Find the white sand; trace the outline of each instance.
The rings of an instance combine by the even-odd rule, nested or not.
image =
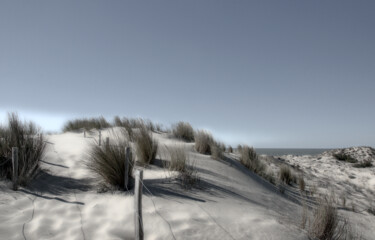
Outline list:
[[[333,193],[336,199],[340,214],[348,218],[358,233],[360,233],[364,239],[375,239],[375,216],[369,213],[367,209],[375,206],[375,154],[371,148],[367,147],[355,147],[342,150],[346,154],[348,154],[361,162],[365,160],[370,160],[374,166],[366,168],[355,168],[352,163],[344,162],[338,160],[332,155],[341,151],[341,150],[334,150],[318,155],[312,156],[308,155],[300,156],[288,155],[280,156],[286,163],[294,167],[295,173],[303,175],[309,191],[316,191],[316,196]]]
[[[195,162],[201,180],[198,188],[184,190],[175,179],[176,173],[168,173],[164,169],[154,166],[144,169],[143,215],[145,239],[307,239],[305,230],[299,229],[301,207],[276,191],[274,187],[260,179],[234,160],[217,161],[193,151],[192,144],[188,144],[169,138],[164,134],[153,134],[162,148],[166,146],[183,145],[189,150],[190,159]],[[49,145],[42,166],[47,172],[27,188],[21,188],[16,192],[10,190],[9,182],[0,182],[0,239],[133,239],[134,235],[133,192],[97,193],[98,182],[83,164],[89,147],[97,138],[97,133],[93,133],[91,138],[83,138],[83,133],[65,133],[49,136],[47,140],[54,144]],[[108,131],[103,131],[103,139],[112,134]],[[373,187],[374,179],[366,180]],[[160,155],[164,160],[166,155],[162,150]],[[319,174],[323,174],[324,170],[319,170]]]

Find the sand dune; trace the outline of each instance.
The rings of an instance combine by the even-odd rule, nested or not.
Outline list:
[[[213,160],[208,156],[196,153],[191,143],[186,143],[169,138],[167,134],[152,134],[159,142],[161,148],[158,158],[164,158],[163,148],[179,145],[184,145],[189,151],[190,159],[195,162],[200,179],[198,187],[188,190],[183,189],[175,178],[176,174],[158,166],[151,166],[144,169],[143,215],[145,239],[307,239],[306,232],[298,227],[300,222],[301,206],[290,200],[273,186],[247,170],[236,160],[234,155],[228,155],[225,160]],[[46,155],[42,162],[43,174],[28,187],[15,192],[10,190],[9,182],[1,182],[0,203],[0,239],[133,239],[134,233],[133,191],[98,193],[98,181],[92,173],[88,171],[84,164],[90,144],[96,144],[97,133],[92,133],[90,137],[84,138],[82,133],[65,133],[48,136],[49,143]],[[321,177],[329,175],[334,170],[338,177],[341,170],[353,171],[343,165],[335,168],[331,163],[334,159],[323,155],[319,160],[312,157],[301,157],[285,156],[286,161],[291,164],[299,164],[302,170],[313,169],[310,179],[316,179],[317,174]],[[347,178],[354,185],[367,183],[370,189],[374,190],[373,169],[366,169],[361,172],[352,172],[358,176],[354,179]],[[102,131],[103,137],[112,137],[113,131]],[[363,199],[371,195],[363,193]],[[324,162],[327,166],[319,168]],[[366,215],[373,222],[374,218]]]

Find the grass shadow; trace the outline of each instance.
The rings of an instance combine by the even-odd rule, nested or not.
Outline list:
[[[29,189],[37,192],[50,194],[53,195],[61,195],[78,191],[84,192],[90,190],[92,187],[90,183],[91,179],[76,179],[68,177],[60,176],[53,175],[46,171],[42,170],[37,179],[36,179],[30,184]]]

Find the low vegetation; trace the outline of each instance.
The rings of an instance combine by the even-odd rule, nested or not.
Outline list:
[[[116,116],[114,119],[114,125],[118,127],[123,127],[124,131],[125,135],[126,134],[129,141],[133,141],[134,139],[133,127],[134,127],[131,122],[128,118],[124,118],[120,119],[120,117]]]
[[[221,145],[215,142],[210,146],[211,152],[211,158],[216,160],[223,159],[223,153],[224,151]]]
[[[236,152],[241,154],[243,146],[240,144],[238,146],[237,144]]]
[[[303,175],[300,175],[298,178],[298,182],[300,191],[303,192],[305,191],[305,181]]]
[[[373,165],[371,162],[371,160],[365,160],[365,161],[358,163],[353,164],[353,167],[358,168],[363,168],[372,167]]]
[[[188,158],[185,149],[182,147],[176,147],[174,148],[167,148],[168,152],[170,156],[170,161],[168,165],[168,169],[172,171],[176,171],[183,172],[186,170],[187,166]]]
[[[179,122],[173,126],[172,131],[175,138],[181,139],[188,142],[193,142],[194,140],[194,131],[192,127],[189,123],[185,122]]]
[[[241,147],[240,158],[240,162],[246,167],[252,171],[256,173],[260,173],[264,172],[266,167],[264,163],[260,161],[260,160],[254,148],[250,147],[245,145]]]
[[[74,131],[80,130],[83,129],[88,130],[95,129],[99,129],[108,128],[112,126],[104,117],[100,117],[96,118],[86,118],[71,120],[65,123],[64,127],[63,128],[63,132]]]
[[[18,179],[20,185],[27,185],[36,176],[40,169],[39,165],[44,155],[46,145],[45,144],[43,135],[38,127],[32,122],[21,122],[19,119],[17,114],[13,113],[8,113],[8,122],[7,126],[0,126],[0,177],[10,179],[12,178],[12,164],[11,160],[12,156],[12,147],[18,147]]]
[[[337,160],[346,162],[351,163],[356,163],[357,161],[357,160],[349,155],[342,152],[338,153],[333,155]]]
[[[139,130],[139,131],[135,137],[136,152],[139,163],[146,165],[148,164],[152,164],[156,156],[158,148],[158,144],[156,140],[153,139],[150,133],[146,127],[142,126]]]
[[[232,146],[228,146],[227,150],[228,150],[229,153],[233,153],[233,149]]]
[[[285,183],[289,185],[290,185],[297,182],[296,177],[292,172],[290,168],[286,165],[281,165],[280,167],[279,174],[280,180]],[[304,185],[304,182],[303,183]]]
[[[273,171],[267,167],[266,163],[265,165],[265,160],[259,157],[254,149],[255,148],[250,147],[246,145],[243,146],[239,145],[240,153],[240,162],[247,168],[266,180],[273,184],[276,184],[276,180]]]
[[[125,118],[127,117],[120,118],[119,116],[115,116],[113,121],[113,125],[119,127],[123,127],[129,141],[133,141],[135,140],[135,136],[134,129],[146,128],[146,129],[150,131],[161,130],[161,125],[155,125],[152,121],[143,119],[141,118]]]
[[[131,185],[125,186],[125,174],[128,170],[129,182],[131,182],[133,165],[134,165],[134,160],[132,156],[129,158],[128,169],[125,169],[126,149],[129,145],[127,142],[123,141],[124,142],[118,142],[115,144],[108,145],[104,147],[100,147],[96,145],[91,148],[89,155],[89,157],[86,162],[87,167],[96,174],[101,177],[103,181],[107,187],[114,187],[118,189],[129,189]]]
[[[195,148],[197,152],[204,154],[211,154],[212,152],[211,146],[213,145],[214,141],[213,137],[212,136],[209,132],[202,130],[200,130],[195,133]]]
[[[180,172],[179,173],[179,177],[177,178],[181,181],[181,185],[185,188],[188,189],[194,186],[199,180],[198,174],[194,164],[190,163],[188,156],[185,149],[182,147],[176,147],[174,148],[167,148],[168,151],[170,156],[170,161],[168,165],[169,170],[176,171]]]
[[[328,240],[351,239],[355,239],[351,231],[349,224],[347,220],[339,217],[335,205],[334,201],[334,197],[325,197],[319,201],[319,203],[313,214],[313,218],[311,222],[308,231],[310,239]]]

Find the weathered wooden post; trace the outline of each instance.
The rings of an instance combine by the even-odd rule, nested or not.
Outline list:
[[[106,147],[109,147],[109,137],[106,137]]]
[[[99,146],[101,146],[101,130],[99,130]]]
[[[124,183],[124,189],[127,190],[128,190],[128,183],[129,175],[128,177],[129,171],[129,162],[130,162],[132,158],[132,154],[131,149],[130,147],[126,147],[125,150],[125,166]]]
[[[86,138],[86,130],[84,130],[84,138]]]
[[[135,190],[134,188],[135,193],[134,197],[135,213],[135,239],[138,240],[143,240],[143,234],[144,236],[143,229],[142,210],[142,190],[143,186],[142,182],[143,178],[143,171],[141,170],[136,170],[135,175]]]
[[[18,148],[16,147],[12,147],[12,158],[13,176],[13,190],[18,190]]]

